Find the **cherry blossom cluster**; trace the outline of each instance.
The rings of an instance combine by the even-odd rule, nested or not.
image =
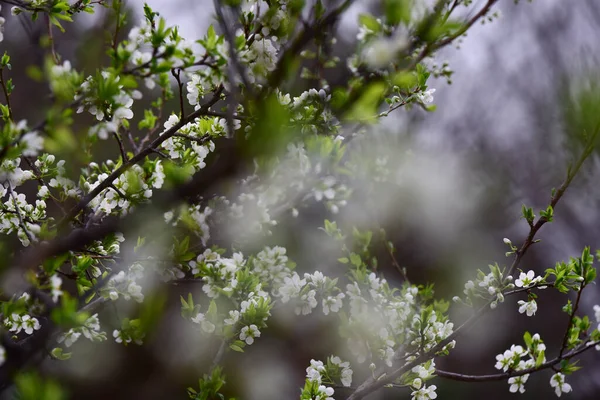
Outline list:
[[[315,360],[310,360],[310,365],[306,370],[306,381],[300,397],[302,399],[311,399],[325,400],[332,399],[335,392],[334,388],[327,386],[339,382],[345,387],[351,386],[353,372],[350,368],[348,362],[343,362],[338,356],[330,356],[325,364],[321,361]]]

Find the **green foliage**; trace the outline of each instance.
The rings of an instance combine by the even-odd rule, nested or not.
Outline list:
[[[585,78],[565,89],[562,98],[564,102],[563,109],[564,117],[566,124],[568,143],[574,155],[583,149],[592,148],[597,150],[600,143],[598,139],[600,131],[600,114],[597,112],[600,107],[600,86],[598,78],[598,73],[592,73]]]
[[[60,400],[67,399],[66,394],[56,382],[49,380],[43,378],[34,372],[22,372],[17,375],[15,379],[17,390],[17,398],[20,400]]]
[[[220,391],[224,384],[226,383],[224,374],[221,367],[214,367],[210,374],[204,374],[203,378],[199,379],[198,389],[188,388],[188,394],[190,399],[195,400],[209,400],[216,399],[225,400],[226,398]],[[233,398],[229,398],[229,400],[234,400]]]

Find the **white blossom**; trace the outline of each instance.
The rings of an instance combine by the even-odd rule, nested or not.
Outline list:
[[[260,337],[261,333],[259,329],[258,329],[256,325],[253,324],[249,326],[246,326],[242,328],[239,336],[240,340],[244,341],[249,345],[253,344],[254,342],[254,338],[259,337]]]
[[[333,398],[334,390],[333,388],[324,386],[325,385],[321,385],[318,387],[318,391],[319,399],[328,400],[334,400]]]
[[[0,41],[1,43],[4,39],[4,26],[6,21],[5,18],[4,18],[0,16]],[[0,8],[1,10],[1,6],[0,4]]]
[[[122,331],[116,329],[114,330],[113,331],[113,339],[114,337],[116,343],[121,343],[126,342],[124,343],[129,343],[131,342],[131,338],[124,334]]]
[[[239,321],[240,317],[240,312],[236,310],[232,310],[230,311],[229,312],[229,318],[224,319],[224,324],[227,325],[234,325]]]
[[[533,300],[527,301],[519,300],[518,303],[520,307],[519,308],[519,313],[526,313],[526,315],[530,317],[534,315],[535,315],[536,312],[538,307],[536,301],[532,299]]]
[[[597,323],[600,323],[600,305],[594,305],[593,308],[595,314],[595,318]]]
[[[29,157],[33,157],[37,156],[39,152],[43,149],[44,141],[43,137],[36,131],[26,133],[21,139],[21,143],[25,144],[25,147],[22,153],[25,156]]]
[[[311,290],[304,294],[300,297],[298,306],[296,307],[295,311],[297,315],[301,314],[303,315],[307,315],[311,313],[313,309],[317,307],[318,303],[315,297],[316,295],[316,290]]]
[[[425,104],[428,104],[433,102],[433,93],[437,90],[435,89],[430,89],[421,92],[416,95],[416,96],[419,101]]]
[[[374,69],[385,68],[390,66],[395,60],[399,52],[406,47],[408,43],[405,37],[396,35],[396,36],[389,38],[379,38],[369,41],[369,42],[363,51],[362,56],[366,61],[367,65]]]
[[[32,334],[34,330],[38,330],[42,327],[41,326],[37,318],[34,318],[28,315],[23,315],[21,318],[21,327],[28,335]]]
[[[347,387],[351,386],[352,380],[353,371],[350,367],[350,362],[343,362],[340,358],[336,356],[332,356],[329,360],[330,360],[331,364],[336,365],[341,369],[341,379],[343,386]],[[308,368],[307,371],[308,373]]]
[[[438,388],[434,385],[429,385],[431,386],[424,386],[418,390],[411,392],[412,400],[423,400],[436,399],[438,394],[434,391]]]
[[[321,376],[325,369],[323,362],[317,360],[311,359],[310,364],[310,365],[306,370],[306,377],[309,381],[313,381],[319,383],[320,385],[321,381]]]
[[[51,289],[51,293],[53,302],[57,302],[59,297],[63,294],[63,293],[62,289],[61,291],[62,279],[55,274],[50,277]]]
[[[81,332],[77,332],[76,330],[72,329],[71,329],[65,333],[60,335],[57,339],[58,344],[59,343],[64,343],[66,347],[70,347],[78,340],[81,335]]]
[[[344,293],[340,293],[335,296],[329,296],[322,300],[323,312],[326,316],[331,312],[329,311],[336,313],[342,308],[343,304],[342,300],[345,296]]]
[[[510,386],[508,390],[512,393],[516,393],[517,391],[521,393],[525,393],[525,384],[529,378],[529,374],[525,374],[525,375],[514,377],[509,378],[508,382]]]
[[[535,277],[535,273],[533,270],[529,270],[527,273],[521,272],[518,279],[515,280],[515,284],[517,287],[521,287],[526,288],[534,285],[538,282],[542,280],[542,276]]]
[[[562,393],[567,393],[572,391],[572,386],[565,382],[565,375],[561,373],[556,373],[551,377],[550,382],[551,387],[553,387],[557,396],[561,397]]]
[[[206,332],[207,333],[212,333],[215,331],[216,327],[212,322],[208,321],[203,313],[198,313],[195,317],[191,318],[191,321],[195,323],[200,324],[202,330]]]
[[[281,295],[281,299],[283,303],[287,303],[291,298],[295,298],[299,296],[301,290],[306,284],[306,279],[301,279],[297,273],[295,273],[290,277],[284,278],[284,283],[279,289],[279,294]]]

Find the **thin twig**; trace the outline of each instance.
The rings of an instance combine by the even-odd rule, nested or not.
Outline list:
[[[393,249],[385,243],[384,244],[392,261],[392,265],[397,269],[402,276],[405,282],[409,282],[409,280],[407,274],[406,268],[401,267],[396,258]]]
[[[555,283],[552,282],[548,283],[538,284],[527,287],[516,289],[506,292],[502,293],[505,297],[520,293],[527,292],[528,292],[533,289],[537,288],[538,289],[543,289],[547,287],[554,287],[554,284]]]
[[[169,157],[168,155],[161,151],[157,149],[150,149],[151,153],[154,153],[158,155],[162,158],[164,159],[168,159]]]
[[[156,123],[154,127],[145,135],[137,146],[134,146],[136,150],[136,154],[140,152],[143,147],[150,139],[159,128],[161,125],[160,123]],[[163,88],[161,95],[160,107],[158,107],[158,112],[157,121],[160,121],[162,118],[164,107],[166,100],[166,90]],[[132,138],[129,139],[133,142]]]
[[[8,89],[6,86],[3,74],[3,68],[0,68],[0,84],[2,88],[6,101],[8,109],[8,115],[9,119],[13,119],[12,109],[10,101],[10,94],[8,93]]]
[[[185,139],[203,144],[210,140],[211,138],[210,136],[196,137],[186,134],[181,133],[177,133],[172,136],[176,137],[185,138]]]
[[[573,324],[574,319],[579,306],[582,293],[585,286],[583,282],[577,293],[576,299],[572,309],[564,336],[562,341],[561,348],[559,353],[559,357],[563,355],[564,352],[567,348],[570,331]]]
[[[48,35],[48,39],[50,44],[50,48],[52,57],[55,64],[59,64],[59,58],[55,48],[55,43],[53,35],[52,23],[51,23],[49,15],[46,15],[45,17],[47,25]]]
[[[113,32],[112,47],[113,51],[116,53],[118,45],[118,36],[121,25],[121,14],[122,0],[116,0],[117,4],[117,8],[115,9],[116,15],[116,24],[114,34]]]
[[[240,78],[244,86],[253,98],[253,92],[248,79],[245,68],[239,62],[236,51],[235,40],[228,26],[220,4],[218,0],[214,0],[214,5],[218,20],[222,30],[229,45],[229,54],[231,62],[227,64],[227,72],[231,94],[227,98],[227,110],[226,117],[227,130],[229,137],[233,137],[234,133],[234,126],[233,117],[236,105],[242,102],[242,97],[240,93],[239,85],[236,81],[236,71]]]
[[[232,31],[231,30],[227,20],[223,12],[223,6],[221,2],[217,0],[214,0],[214,6],[218,21],[222,31],[229,46],[230,65],[235,69],[246,89],[249,93],[250,97],[254,97],[252,93],[252,87],[249,80],[246,69],[241,63],[236,52],[236,41]],[[235,77],[233,74],[230,78],[232,88],[235,84]]]
[[[537,372],[542,370],[551,368],[565,360],[570,359],[590,349],[599,344],[599,342],[591,342],[578,349],[557,357],[536,367],[515,371],[510,371],[503,373],[483,375],[472,375],[456,373],[437,369],[436,370],[435,374],[441,377],[453,380],[469,382],[486,382],[504,380],[512,377],[521,376]]]
[[[123,163],[126,163],[128,160],[128,158],[125,150],[123,144],[121,137],[120,137],[118,132],[113,132],[113,135],[116,140],[117,140]]]
[[[534,239],[537,232],[549,221],[541,215],[536,222],[530,225],[530,231],[522,246],[517,251],[514,259],[506,275],[512,275],[520,263],[523,257],[531,245],[535,243]],[[566,179],[555,193],[551,197],[550,206],[554,210],[556,206],[570,185],[572,181],[579,171],[585,161],[592,152],[589,146],[584,151],[573,169],[569,168]]]
[[[110,184],[108,187],[113,190],[122,198],[126,198],[126,197],[114,184]]]
[[[171,73],[175,78],[177,82],[179,95],[180,115],[180,119],[184,119],[185,117],[185,111],[183,97],[183,84],[180,77],[181,69],[179,68],[175,68],[171,70]]]
[[[217,352],[214,357],[213,360],[211,367],[211,370],[215,368],[220,362],[225,352],[225,348],[227,343],[223,338]]]

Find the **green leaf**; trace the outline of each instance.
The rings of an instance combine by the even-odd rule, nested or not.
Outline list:
[[[417,86],[418,82],[417,75],[413,72],[401,71],[393,75],[392,82],[400,88],[406,90],[410,90],[416,86]]]
[[[213,299],[210,303],[207,313],[207,315],[212,316],[216,316],[217,314],[217,305],[215,301]]]
[[[544,363],[545,359],[545,353],[544,351],[540,351],[536,359],[536,367],[538,367],[542,365]]]
[[[59,385],[55,382],[50,380],[46,380],[42,378],[35,372],[21,372],[15,377],[16,391],[17,398],[20,400],[61,400],[66,399],[66,395]]]
[[[369,84],[360,97],[351,107],[350,111],[347,113],[346,118],[352,121],[371,122],[375,122],[377,119],[377,110],[383,100],[386,89],[386,85],[382,82],[374,82],[376,83]]]
[[[535,218],[535,213],[534,215],[533,210],[531,207],[527,207],[524,205],[522,205],[522,217],[531,225],[533,222]]]
[[[357,266],[355,267],[359,267],[362,265],[362,261],[360,256],[354,253],[353,252],[350,256],[350,260],[351,264]]]
[[[407,24],[411,21],[412,9],[412,0],[384,0],[384,8],[386,19],[388,24],[392,25],[396,25],[400,23]]]
[[[325,12],[325,8],[323,4],[322,0],[316,0],[314,7],[315,14],[315,18],[318,19],[319,19],[323,16]]]
[[[65,30],[58,20],[57,21],[56,15],[49,15],[49,19],[52,24],[58,27],[61,32],[64,33],[65,31]]]
[[[530,348],[532,347],[532,343],[533,343],[531,334],[527,331],[526,331],[523,336],[524,341],[527,347]]]
[[[370,30],[374,32],[379,32],[381,29],[381,25],[373,15],[367,14],[360,14],[358,18],[359,22],[359,24]]]
[[[64,353],[62,348],[58,347],[55,347],[51,352],[52,357],[59,360],[66,360],[71,358],[71,354],[73,353]]]
[[[540,212],[540,216],[545,219],[546,219],[547,222],[552,222],[553,220],[553,209],[551,205],[549,205],[546,210],[541,210]]]
[[[245,351],[240,347],[236,345],[232,344],[228,347],[234,351],[242,353]]]

